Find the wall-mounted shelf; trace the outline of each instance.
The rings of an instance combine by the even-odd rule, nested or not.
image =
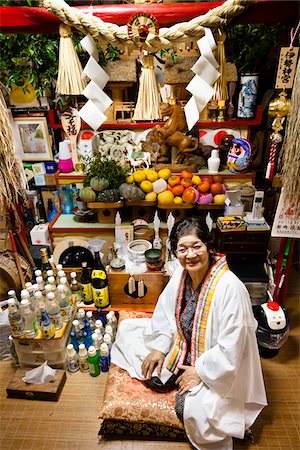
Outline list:
[[[256,116],[252,119],[236,119],[228,120],[221,122],[213,121],[197,122],[195,126],[199,128],[239,128],[253,126],[257,126],[261,124],[262,120],[263,109],[262,105],[258,105],[256,109]],[[151,122],[147,121],[139,121],[137,122],[125,122],[119,123],[115,122],[111,123],[106,123],[102,124],[99,130],[104,129],[144,129],[151,128],[157,125],[163,126],[164,122],[154,121]],[[48,113],[49,124],[51,128],[56,129],[62,129],[61,123],[56,121],[54,110],[50,109]],[[84,129],[89,129],[90,127],[82,121],[81,128]]]

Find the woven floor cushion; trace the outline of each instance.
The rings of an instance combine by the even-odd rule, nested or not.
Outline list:
[[[141,381],[131,378],[126,371],[112,364],[111,363],[106,385],[103,403],[100,412],[100,416],[101,422],[99,434],[105,437],[116,437],[120,436],[133,438],[148,437],[152,437],[158,439],[169,439],[182,440],[186,439],[183,424],[177,417],[175,410],[175,400],[176,390],[168,393],[156,393],[144,385]],[[150,313],[120,311],[119,316],[119,323],[126,318],[136,318],[151,317]]]

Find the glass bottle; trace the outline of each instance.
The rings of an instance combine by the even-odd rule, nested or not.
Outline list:
[[[78,371],[79,369],[79,358],[72,344],[68,344],[67,347],[67,351],[66,355],[67,365],[68,371],[73,373]]]
[[[32,274],[33,274],[32,276],[31,283],[34,284],[36,283],[36,276],[37,276],[35,272],[40,269],[36,268],[38,267],[33,267],[32,270]]]
[[[38,269],[34,271],[35,279],[37,283],[37,277],[43,276],[42,275],[42,271],[39,269]]]
[[[80,371],[83,372],[89,372],[89,366],[87,360],[88,353],[86,348],[84,344],[80,344],[79,347],[79,359]]]
[[[54,325],[56,331],[62,328],[63,324],[62,317],[60,312],[60,308],[53,292],[49,292],[47,295],[47,312],[50,318]]]
[[[46,305],[41,303],[39,305],[40,314],[39,312],[40,318],[40,328],[44,339],[50,339],[54,338],[55,334],[55,327],[46,310]]]
[[[9,322],[11,329],[11,333],[13,337],[20,337],[24,335],[24,326],[22,318],[21,311],[19,306],[19,302],[13,298],[9,298],[7,302],[8,304],[8,316]]]
[[[88,355],[87,359],[90,375],[94,377],[98,376],[100,374],[99,357],[99,356],[94,346],[90,346],[88,350]]]
[[[107,322],[107,324],[111,326],[113,331],[113,335],[115,336],[116,335],[117,327],[117,318],[114,311],[109,311],[106,316]]]
[[[67,296],[71,296],[72,294],[72,292],[69,284],[66,277],[61,277],[60,279],[60,283],[58,283],[63,285]]]
[[[109,370],[110,358],[109,353],[109,349],[106,343],[102,343],[100,347],[100,363],[101,371],[104,372],[108,372]]]
[[[57,288],[56,286],[56,282],[54,276],[50,276],[47,281],[49,282],[47,283],[51,285],[51,290],[54,292],[56,292]]]
[[[95,323],[95,328],[96,326],[95,330],[99,329],[101,334],[103,335],[104,333],[104,329],[103,322],[99,319],[97,319]]]
[[[52,269],[48,269],[50,270],[47,270],[47,278],[55,276],[54,275],[54,273]]]
[[[105,327],[105,334],[109,334],[111,337],[112,343],[114,340],[114,335],[113,330],[111,325],[107,324]]]
[[[82,271],[80,280],[81,286],[81,298],[83,302],[85,305],[89,305],[93,303],[92,291],[92,287],[91,282],[89,271],[87,266],[87,262],[82,262]]]
[[[87,311],[86,313],[86,317],[89,323],[91,332],[93,333],[96,328],[95,322],[93,318],[93,312],[91,311]]]
[[[78,341],[82,343],[83,341],[82,331],[79,325],[79,322],[76,318],[72,323],[74,332],[75,332],[76,337]]]
[[[27,282],[26,284],[25,282],[25,289],[28,291],[30,298],[31,301],[34,295],[33,286],[31,282]]]
[[[34,310],[35,312],[38,325],[40,326],[41,320],[41,306],[44,306],[46,309],[46,307],[43,295],[42,295],[41,291],[37,291],[34,295]]]
[[[45,291],[45,287],[43,278],[41,277],[43,276],[38,276],[36,279],[39,291],[41,291],[44,296]]]
[[[38,194],[38,199],[35,206],[37,214],[39,224],[43,224],[47,222],[47,218],[43,201],[42,202],[41,196],[42,195]]]
[[[109,304],[109,300],[108,283],[106,271],[101,259],[99,251],[94,251],[95,259],[95,263],[93,271],[91,276],[92,290],[93,300],[96,307],[103,308],[107,307]]]
[[[47,279],[47,272],[48,270],[52,270],[52,267],[49,261],[48,256],[47,248],[44,248],[44,247],[40,249],[40,251],[42,258],[42,266],[41,268],[42,272],[42,276],[45,282]]]
[[[8,295],[9,300],[10,298],[14,299],[17,303],[19,303],[18,300],[15,290],[9,290],[7,295]]]
[[[103,336],[100,330],[96,329],[94,334],[93,332],[93,336],[95,333],[97,341],[97,345],[96,347],[98,351],[100,348],[100,346],[103,341]],[[93,337],[92,339],[94,340]]]
[[[79,303],[81,298],[80,286],[76,277],[77,276],[76,272],[72,272],[70,273],[71,279],[71,283],[70,287],[72,294],[75,294],[76,296],[76,303]]]
[[[13,337],[11,334],[8,338],[9,346],[9,348],[11,356],[14,366],[18,367],[19,365],[20,367],[18,356],[16,351],[14,342]]]
[[[92,336],[93,345],[95,348],[98,353],[100,349],[100,345],[98,339],[98,335],[95,333],[93,333]]]
[[[56,280],[57,284],[61,284],[60,283],[61,278],[66,278],[66,274],[65,274],[64,270],[60,269],[62,270],[58,270],[57,272],[57,276]]]
[[[70,334],[71,342],[75,350],[78,351],[79,349],[79,343],[76,337],[76,335],[74,331],[71,331]]]
[[[65,292],[64,286],[60,283],[57,287],[57,297],[59,304],[60,308],[60,312],[62,317],[63,322],[67,322],[70,320],[71,316],[71,312],[70,301]]]
[[[35,313],[32,310],[29,303],[28,299],[24,299],[22,300],[21,301],[21,312],[23,320],[24,326],[24,331],[25,337],[29,338],[30,339],[35,337],[38,333],[38,329],[36,317]]]

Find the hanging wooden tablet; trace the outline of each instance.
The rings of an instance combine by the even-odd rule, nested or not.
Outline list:
[[[279,61],[278,66],[277,75],[275,89],[291,89],[293,86],[297,62],[297,59],[299,51],[299,47],[282,47],[280,53]]]

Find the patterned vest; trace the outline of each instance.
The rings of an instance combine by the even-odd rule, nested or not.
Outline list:
[[[204,351],[206,327],[212,299],[217,285],[219,281],[224,274],[229,269],[226,261],[226,257],[223,254],[214,264],[210,269],[206,275],[200,290],[194,318],[191,341],[191,365],[194,366],[196,359],[200,357]],[[187,273],[185,270],[180,281],[177,293],[176,312],[176,322],[178,331],[174,348],[167,365],[167,369],[175,374],[179,373],[178,364],[183,364],[187,351],[187,343],[182,331],[180,323],[180,315],[183,299]]]

